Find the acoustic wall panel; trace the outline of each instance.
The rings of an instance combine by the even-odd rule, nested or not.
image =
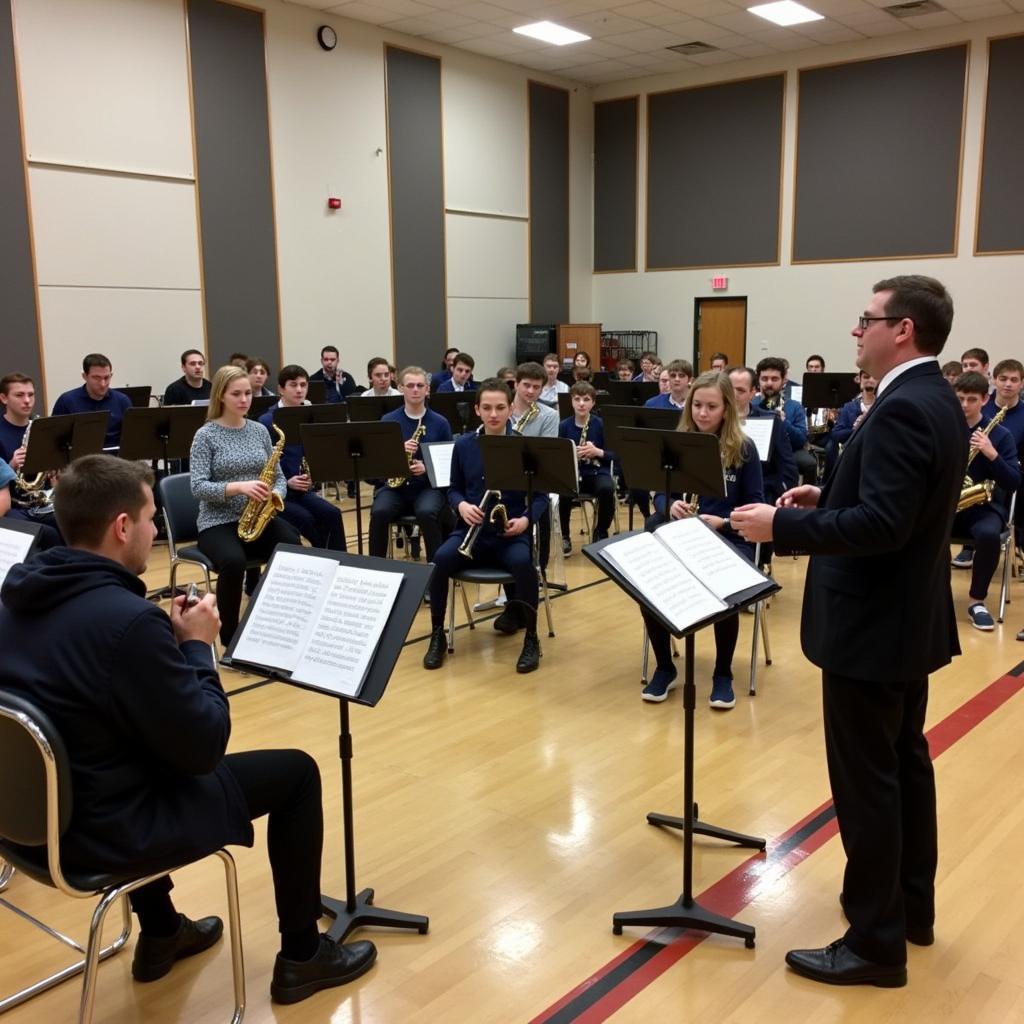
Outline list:
[[[35,378],[39,391],[42,387],[36,296],[23,149],[11,15],[9,7],[0,12],[0,141],[0,188],[4,197],[0,207],[0,310],[0,343],[8,373],[17,370]]]
[[[209,363],[213,368],[225,364],[231,351],[241,351],[277,362],[281,356],[276,247],[266,84],[263,12],[211,0],[188,0],[189,37],[194,111],[204,298]]]
[[[1024,251],[1024,105],[1020,102],[1024,94],[1024,34],[1012,37],[991,40],[989,46],[989,67],[976,249],[980,253]]]
[[[567,90],[531,81],[528,86],[529,107],[530,323],[557,323],[569,321],[569,94]]]
[[[447,326],[445,294],[445,224],[442,138],[441,63],[438,58],[388,46],[386,52],[388,159],[390,190],[395,356],[397,365],[437,366],[446,346]]]
[[[594,246],[593,271],[636,271],[636,254],[637,202],[637,163],[638,97],[621,98],[594,104]]]
[[[799,262],[951,255],[955,254],[967,51],[966,44],[919,52],[800,71],[793,260]]]
[[[492,298],[526,298],[528,294],[527,266],[528,262],[528,224],[523,220],[470,216],[449,213],[446,218],[447,256],[447,284],[449,297]]]
[[[648,105],[647,269],[778,264],[783,115],[785,75],[776,75],[649,95]]]

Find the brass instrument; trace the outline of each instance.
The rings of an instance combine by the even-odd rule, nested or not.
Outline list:
[[[761,408],[770,411],[777,411],[782,405],[783,400],[781,392],[770,396],[767,398],[762,398]]]
[[[967,463],[968,471],[965,475],[959,499],[956,508],[956,512],[991,501],[995,485],[993,480],[986,480],[976,484],[969,475],[969,467],[980,449],[974,448],[969,453]],[[1007,411],[1004,406],[995,414],[983,430],[983,434],[987,437],[996,426],[1002,421]]]
[[[540,411],[537,403],[533,402],[523,415],[518,419],[512,429],[514,434],[522,435],[530,422],[538,416]]]
[[[410,439],[418,444],[426,431],[424,423],[425,415],[420,420]],[[393,477],[386,480],[386,486],[390,488],[397,488],[402,486],[408,478],[406,477]],[[407,462],[411,467],[413,459],[413,453],[406,452]]]
[[[25,478],[21,469],[16,471],[14,483],[16,488],[21,492],[17,497],[16,502],[20,507],[35,510],[37,515],[52,511],[52,505],[49,497],[44,490],[48,474],[43,471],[31,479]],[[27,449],[33,420],[30,420],[23,435],[21,447],[25,448],[27,458]]]
[[[237,535],[242,541],[252,541],[259,538],[269,522],[284,506],[284,501],[273,489],[278,464],[285,446],[285,433],[274,423],[270,424],[279,436],[279,438],[259,475],[259,480],[271,490],[267,499],[263,501],[250,498],[238,522]]]
[[[587,436],[590,423],[591,414],[588,413],[587,418],[581,430],[580,439],[577,447],[581,447],[587,443]],[[588,458],[580,458],[579,462],[583,464],[592,465],[596,465],[599,460]]]
[[[458,549],[458,553],[468,558],[473,558],[472,551],[485,522],[496,525],[503,534],[507,527],[509,520],[507,509],[501,501],[501,490],[486,490],[482,496],[479,506],[482,510],[489,499],[494,498],[496,502],[488,514],[485,514],[484,521],[470,527],[463,542]]]
[[[693,517],[699,515],[699,509],[700,495],[695,492],[687,492],[682,494],[682,501],[687,505],[691,506],[692,510],[687,517]]]

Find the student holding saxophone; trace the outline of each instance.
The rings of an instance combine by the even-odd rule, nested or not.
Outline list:
[[[252,388],[246,370],[235,366],[220,367],[213,379],[206,423],[195,433],[190,454],[191,487],[193,495],[199,500],[198,546],[218,571],[217,602],[221,619],[220,638],[223,645],[229,644],[238,625],[245,565],[251,560],[267,561],[278,543],[299,544],[299,535],[293,526],[273,514],[257,536],[243,540],[239,532],[240,519],[257,506],[273,501],[272,493],[283,503],[287,483],[278,463],[280,456],[263,425],[246,418],[252,400]]]

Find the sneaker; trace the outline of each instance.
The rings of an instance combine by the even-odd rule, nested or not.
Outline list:
[[[294,961],[286,959],[279,954],[275,961],[271,985],[271,997],[274,1002],[286,1004],[298,1002],[323,989],[344,984],[361,976],[372,966],[376,958],[376,948],[371,942],[363,940],[345,944],[336,943],[326,935],[321,935],[318,952],[309,961]]]
[[[978,629],[984,631],[992,631],[994,628],[994,619],[982,603],[975,603],[968,608],[968,615],[973,626]]]
[[[713,677],[711,694],[709,699],[710,707],[721,710],[727,710],[733,708],[736,703],[732,685],[733,681],[732,676],[714,675]]]
[[[667,668],[657,668],[648,683],[644,688],[641,695],[643,700],[649,702],[662,702],[667,699],[668,693],[676,687],[677,682],[676,677],[677,673],[674,665]]]
[[[179,913],[179,926],[175,935],[164,937],[153,937],[141,932],[135,949],[132,967],[133,978],[139,982],[152,982],[166,975],[176,961],[195,955],[211,947],[220,939],[223,932],[223,923],[219,917],[213,916],[194,921]]]
[[[972,549],[963,547],[958,554],[951,559],[951,564],[953,568],[964,569],[969,569],[973,566],[974,552]]]
[[[563,538],[562,543],[562,551],[564,556],[569,556],[572,551],[572,544],[571,540],[567,538]]]

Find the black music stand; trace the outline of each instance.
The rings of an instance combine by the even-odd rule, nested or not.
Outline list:
[[[456,393],[450,392],[432,393],[429,398],[428,405],[432,410],[445,417],[451,426],[453,434],[465,433],[480,427],[481,421],[475,410],[477,399],[475,391]]]
[[[657,396],[660,392],[658,382],[608,380],[604,386],[609,394],[611,402],[617,405],[625,405],[642,406],[650,399]]]
[[[352,480],[355,485],[358,553],[363,554],[362,507],[360,484],[362,480],[372,478],[409,477],[409,468],[400,426],[396,421],[375,422],[301,424],[299,430],[313,483],[337,480]]]
[[[348,407],[343,403],[326,403],[321,405],[304,405],[292,407],[277,406],[273,413],[273,421],[285,434],[287,444],[301,444],[300,425],[311,423],[347,423]]]
[[[226,655],[228,661],[250,615],[258,604],[260,592],[278,553],[285,552],[329,558],[341,564],[396,573],[404,577],[392,611],[371,661],[366,678],[354,697],[295,681],[267,666],[251,666],[266,674],[304,688],[337,697],[340,709],[339,750],[342,781],[342,808],[346,885],[345,900],[321,894],[322,911],[335,919],[327,934],[336,942],[342,942],[355,928],[378,926],[411,930],[426,934],[430,925],[428,917],[374,907],[374,888],[365,888],[357,893],[355,880],[354,803],[352,781],[353,748],[349,709],[350,702],[373,708],[381,700],[425,593],[434,566],[353,555],[347,553],[282,544],[277,546],[254,594]]]
[[[741,607],[760,600],[781,589],[775,581],[765,576],[765,586],[757,586],[729,596],[726,610],[711,616],[684,630],[678,630],[664,617],[656,606],[646,601],[626,578],[602,556],[601,551],[607,546],[623,539],[621,535],[584,546],[583,552],[637,602],[643,604],[673,636],[684,639],[684,676],[683,695],[684,717],[684,771],[683,818],[650,811],[645,818],[649,824],[677,828],[683,830],[683,890],[676,903],[656,908],[614,913],[613,932],[620,935],[624,926],[641,925],[688,928],[743,938],[748,949],[755,945],[755,929],[706,909],[693,899],[693,836],[698,834],[763,851],[767,848],[765,839],[728,830],[698,820],[698,808],[694,798],[694,722],[696,699],[694,673],[696,633],[731,615],[738,614]],[[700,492],[703,478],[678,471],[680,489]]]
[[[366,422],[379,421],[383,415],[404,406],[404,399],[401,395],[395,396],[383,396],[364,393],[360,395],[351,396],[348,401],[349,418],[351,422]]]
[[[81,456],[103,452],[109,411],[95,412],[66,414],[39,418],[33,421],[30,441],[22,471],[25,477],[32,477],[41,472],[49,472],[63,468]]]
[[[166,468],[171,459],[185,459],[189,457],[192,441],[196,433],[206,420],[207,408],[188,406],[168,406],[127,409],[123,418],[121,445],[119,451],[119,457],[130,460],[163,461]]]
[[[805,373],[803,377],[801,405],[807,409],[837,409],[859,395],[861,389],[852,372],[824,372],[822,373]]]
[[[326,392],[326,383],[322,380],[309,380],[308,383],[307,397],[311,404],[318,405],[327,403]],[[345,404],[342,402],[338,402],[330,404]]]
[[[126,395],[132,403],[132,407],[139,408],[145,408],[149,406],[152,389],[148,384],[147,386],[131,386],[117,387],[114,390]]]
[[[277,396],[256,395],[252,397],[250,407],[246,415],[248,419],[257,420],[267,411],[278,402]]]

